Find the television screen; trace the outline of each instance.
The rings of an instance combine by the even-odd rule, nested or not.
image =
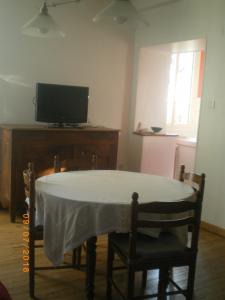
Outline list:
[[[36,90],[36,121],[51,123],[57,123],[61,124],[66,123],[87,123],[88,104],[89,88],[87,87],[72,86],[51,84],[41,83],[37,83]]]

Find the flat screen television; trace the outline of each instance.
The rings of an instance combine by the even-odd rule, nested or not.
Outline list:
[[[37,83],[36,88],[36,115],[35,120],[40,122],[53,123],[60,125],[69,123],[74,124],[87,123],[88,106],[89,88],[87,87],[73,86],[42,83]]]

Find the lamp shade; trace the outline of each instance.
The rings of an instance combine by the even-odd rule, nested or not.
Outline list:
[[[52,17],[49,15],[48,10],[46,3],[44,3],[40,10],[40,12],[22,27],[22,32],[23,34],[35,37],[48,38],[57,38],[64,37],[65,35],[60,29],[59,27]]]
[[[93,19],[94,22],[100,21],[102,18],[107,17],[112,17],[112,19],[116,22],[120,24],[124,24],[125,23],[130,19],[134,19],[138,17],[138,15],[137,11],[134,7],[130,2],[129,0],[113,0],[110,4],[101,10]]]

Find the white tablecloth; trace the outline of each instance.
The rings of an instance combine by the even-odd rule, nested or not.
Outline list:
[[[94,171],[81,171],[58,173],[42,177],[36,180],[36,189],[37,225],[44,225],[44,231],[45,253],[55,266],[63,262],[64,254],[82,244],[88,238],[113,231],[122,232],[127,232],[129,229],[131,196],[133,192],[138,192],[140,203],[156,201],[176,201],[189,197],[193,192],[192,188],[178,181],[163,177],[139,173],[120,171]]]

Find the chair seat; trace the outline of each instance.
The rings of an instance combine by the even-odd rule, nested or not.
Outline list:
[[[167,232],[162,232],[164,233],[160,233],[159,238],[155,238],[139,233],[137,234],[136,245],[136,258],[145,258],[143,259],[152,258],[164,258],[173,256],[177,256],[181,253],[183,255],[185,250],[187,249],[185,245],[182,244],[176,236],[171,233]],[[116,248],[120,250],[121,254],[128,258],[129,240],[129,234],[113,234],[110,239],[113,244]]]

